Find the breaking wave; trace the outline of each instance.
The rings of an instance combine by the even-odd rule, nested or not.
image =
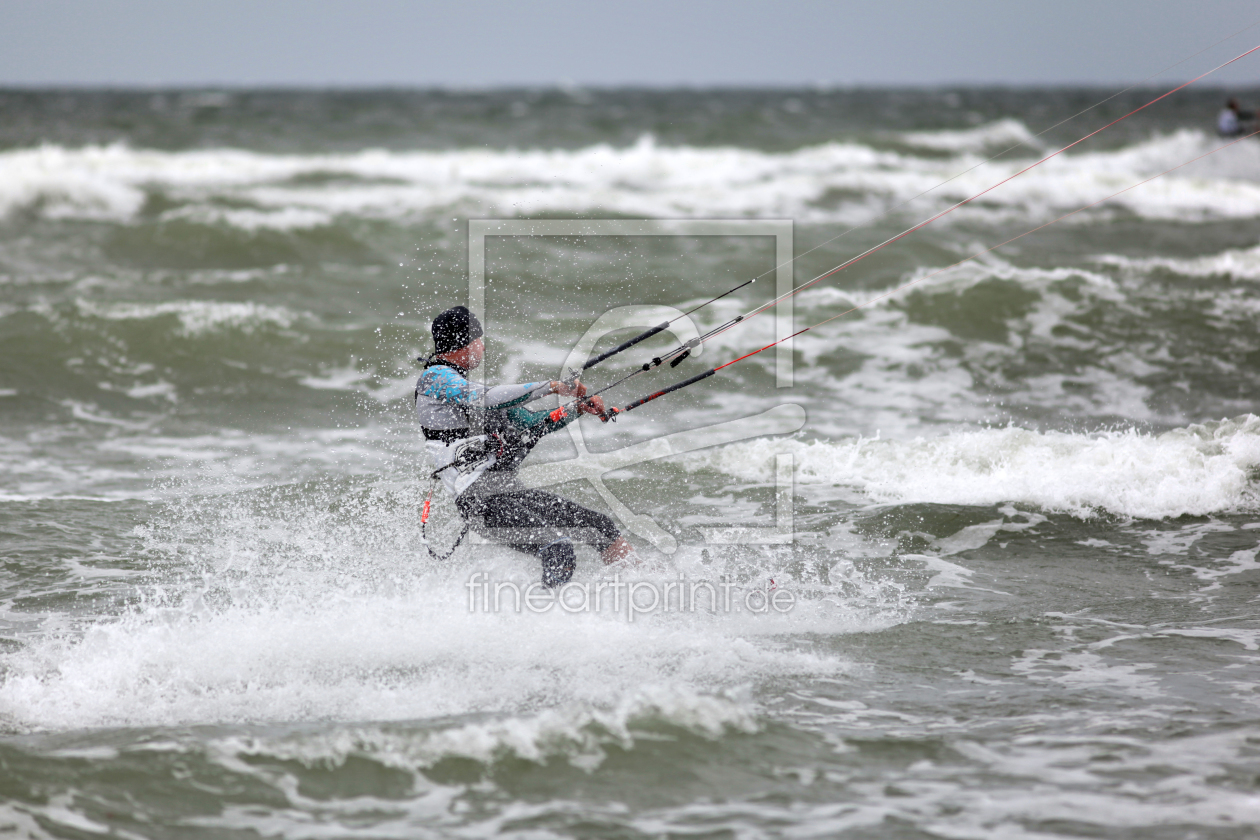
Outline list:
[[[911,133],[902,138],[908,145],[937,152],[931,157],[881,150],[857,143],[836,142],[780,153],[729,147],[660,146],[648,135],[629,147],[597,145],[575,150],[393,152],[373,150],[345,154],[281,155],[231,149],[167,152],[116,145],[69,148],[51,145],[0,152],[0,217],[22,211],[50,218],[133,223],[143,218],[161,223],[209,223],[251,231],[311,230],[343,215],[409,221],[447,209],[511,215],[600,211],[654,217],[703,216],[791,217],[803,222],[862,222],[882,208],[908,200],[983,161],[980,155],[998,145],[1033,143],[1027,128],[1011,119],[972,130]],[[969,207],[960,215],[1001,212],[1037,219],[1103,198],[1121,188],[1215,148],[1220,142],[1199,131],[1182,129],[1113,151],[1076,151],[1054,159],[986,196],[986,208]],[[1114,204],[1147,219],[1248,218],[1260,215],[1260,186],[1246,179],[1260,179],[1260,144],[1245,143],[1116,199]],[[1025,157],[996,161],[968,172],[931,193],[930,201],[952,203],[982,190],[1033,162]]]
[[[762,729],[756,710],[746,699],[658,688],[633,692],[605,710],[575,704],[525,716],[437,728],[364,726],[313,737],[307,734],[295,739],[233,737],[216,741],[211,748],[215,754],[298,762],[308,767],[330,768],[342,766],[353,757],[366,757],[386,766],[408,771],[430,768],[449,759],[462,759],[489,766],[509,758],[541,763],[557,757],[588,771],[601,764],[609,747],[632,749],[640,736],[654,737],[651,729],[665,726],[713,740],[729,732],[753,733]]]
[[[476,602],[468,578],[475,571],[522,590],[536,579],[536,560],[500,547],[463,549],[457,561],[436,564],[427,557],[416,516],[424,488],[367,488],[314,482],[304,485],[175,499],[155,523],[138,528],[156,577],[122,615],[42,634],[7,656],[5,679],[0,684],[0,722],[15,730],[342,719],[400,721],[474,714],[528,716],[553,707],[577,710],[504,729],[491,727],[438,738],[437,753],[474,757],[468,744],[503,743],[524,754],[563,728],[569,741],[583,742],[592,726],[622,732],[628,720],[647,715],[703,733],[752,726],[748,712],[711,697],[793,674],[835,675],[849,663],[825,651],[783,648],[775,634],[808,628],[831,633],[860,632],[904,621],[910,607],[900,591],[838,572],[833,582],[789,612],[763,615],[713,601],[633,616],[606,601],[589,609],[524,610],[517,595]],[[737,593],[762,585],[766,570],[737,563],[715,566],[697,550],[685,549],[660,581],[741,579]],[[584,557],[575,581],[586,585],[610,578]],[[648,568],[621,577],[652,582],[654,573]],[[448,523],[454,513],[441,503],[433,521]]]
[[[139,320],[159,320],[173,316],[179,323],[178,333],[185,336],[196,336],[214,332],[231,330],[250,333],[261,327],[285,329],[293,325],[301,316],[282,307],[261,305],[251,302],[188,301],[170,301],[158,303],[120,303],[102,304],[81,299],[75,302],[79,312],[86,316],[118,321]]]
[[[795,457],[797,482],[851,488],[869,503],[926,503],[986,506],[1012,502],[1086,518],[1102,512],[1124,517],[1161,519],[1256,510],[1260,498],[1255,472],[1260,469],[1260,417],[1249,415],[1236,419],[1191,426],[1155,436],[1132,430],[1086,434],[1032,431],[1015,427],[959,432],[907,441],[860,439],[840,442],[756,440],[685,457],[690,469],[713,469],[746,481],[770,481],[774,454],[789,453]]]

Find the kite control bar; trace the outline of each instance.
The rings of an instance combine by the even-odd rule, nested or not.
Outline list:
[[[624,408],[608,407],[604,413],[597,415],[605,423],[616,420],[617,415],[631,410],[665,395],[674,392],[712,376],[716,373],[718,369],[712,369],[667,387],[628,404]],[[575,404],[579,405],[587,401],[586,398],[579,398]],[[565,409],[561,407],[557,412],[561,412]]]
[[[582,369],[586,370],[619,353],[661,332],[669,327],[670,322],[666,321],[597,356],[588,359]]]
[[[612,409],[615,413],[627,412],[667,394],[679,390],[716,374],[716,369],[710,369],[702,373],[653,393],[630,403],[621,409]]]

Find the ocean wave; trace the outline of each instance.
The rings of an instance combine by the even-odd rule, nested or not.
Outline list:
[[[1191,258],[1132,258],[1119,255],[1106,255],[1096,258],[1100,264],[1115,267],[1126,273],[1146,274],[1158,269],[1188,277],[1223,277],[1235,280],[1260,280],[1260,245],[1249,248],[1229,249],[1220,253]]]
[[[991,149],[998,151],[1014,145],[1041,146],[1031,132],[1020,120],[1008,118],[970,129],[909,132],[899,135],[901,140],[906,144],[923,148],[951,152],[984,152]]]
[[[74,149],[51,146],[0,152],[0,217],[22,210],[47,217],[134,222],[153,193],[181,206],[167,212],[251,230],[305,230],[342,215],[399,220],[428,219],[452,209],[504,215],[600,211],[646,217],[706,216],[791,217],[803,222],[860,223],[881,209],[933,189],[920,212],[967,198],[1030,165],[1028,157],[993,162],[937,185],[982,162],[971,148],[1009,139],[1028,140],[1028,129],[1009,119],[971,131],[908,134],[916,144],[957,153],[945,159],[884,151],[856,143],[836,142],[780,153],[728,147],[659,146],[649,136],[623,149],[603,144],[575,150],[396,152],[370,150],[347,154],[277,155],[230,149],[171,152],[132,149],[119,145]],[[986,195],[984,205],[964,208],[961,215],[1012,214],[1039,219],[1103,198],[1121,188],[1215,148],[1220,142],[1197,130],[1184,129],[1107,152],[1074,151],[1056,158]],[[1260,215],[1260,185],[1242,179],[1260,175],[1260,147],[1245,142],[1195,166],[1115,199],[1113,203],[1143,217],[1165,219],[1247,218]]]
[[[907,441],[859,439],[841,442],[758,440],[686,456],[682,461],[691,469],[713,469],[746,481],[770,481],[774,454],[789,453],[795,456],[799,483],[853,487],[875,504],[935,503],[985,506],[1013,502],[1085,518],[1104,512],[1132,518],[1161,519],[1253,510],[1260,504],[1260,490],[1253,477],[1260,464],[1260,417],[1249,415],[1236,419],[1191,426],[1155,436],[1131,430],[1088,434],[1032,431],[1013,427],[959,432]]]
[[[821,321],[866,303],[863,308],[793,338],[791,346],[803,363],[794,370],[794,381],[818,400],[811,408],[811,429],[825,435],[869,434],[878,428],[895,435],[911,435],[923,428],[921,422],[980,424],[991,418],[994,391],[1010,406],[1038,406],[1043,416],[1126,417],[1137,420],[1181,421],[1180,415],[1165,417],[1146,403],[1152,389],[1139,378],[1152,372],[1176,368],[1156,344],[1130,347],[1117,340],[1127,327],[1098,317],[1129,303],[1124,287],[1106,273],[1072,268],[1020,267],[989,257],[928,278],[928,267],[906,275],[906,282],[925,279],[913,288],[893,295],[896,286],[860,291],[818,287],[798,297],[797,322]],[[720,363],[775,341],[773,319],[757,318],[705,342],[713,362]],[[737,305],[720,302],[711,307],[702,330],[739,314]],[[744,363],[771,372],[776,361],[773,353],[762,353]],[[1092,329],[1075,327],[1084,320]]]
[[[468,714],[520,714],[564,704],[608,706],[645,687],[720,690],[788,674],[838,674],[846,664],[831,657],[781,649],[748,633],[750,618],[734,624],[691,613],[675,621],[627,621],[596,614],[472,613],[463,580],[402,581],[397,561],[376,570],[378,589],[393,584],[404,590],[392,597],[364,589],[365,569],[335,571],[295,558],[276,557],[272,567],[292,563],[310,574],[308,582],[289,578],[302,597],[262,584],[280,602],[270,607],[221,607],[223,598],[250,599],[249,580],[236,574],[249,559],[239,556],[238,569],[222,571],[223,585],[199,598],[192,590],[179,608],[154,603],[116,621],[93,625],[80,636],[38,638],[5,658],[6,671],[0,684],[0,722],[15,730],[201,723],[252,723],[330,719],[406,720]]]
[[[410,771],[430,768],[448,759],[464,759],[488,766],[509,758],[541,763],[557,757],[589,772],[602,763],[609,746],[632,750],[640,733],[663,725],[713,740],[729,732],[753,733],[762,729],[756,710],[748,701],[676,688],[651,687],[633,691],[608,708],[571,705],[534,714],[443,728],[359,727],[311,736],[308,732],[297,738],[230,737],[210,743],[208,751],[224,764],[241,758],[293,761],[312,768],[328,769],[339,767],[352,757],[366,758],[389,767]]]
[[[372,481],[320,480],[258,488],[247,469],[210,471],[166,488],[161,512],[131,535],[143,545],[146,579],[134,581],[139,596],[124,613],[73,632],[31,635],[22,648],[6,655],[0,685],[0,721],[17,730],[339,719],[393,721],[476,714],[528,716],[554,708],[619,709],[623,719],[645,716],[703,733],[724,727],[725,706],[710,720],[704,701],[685,698],[762,685],[787,675],[838,675],[850,665],[830,652],[782,645],[782,632],[863,632],[903,622],[913,608],[913,597],[874,580],[849,580],[839,573],[826,585],[783,567],[788,580],[812,580],[792,611],[767,615],[722,607],[662,610],[632,618],[608,600],[593,610],[530,612],[508,594],[498,610],[492,601],[470,605],[469,577],[474,571],[521,589],[537,579],[537,560],[493,545],[464,551],[456,563],[430,560],[416,516],[427,488],[414,480],[414,460],[409,456],[397,463],[380,462],[378,472],[397,480],[385,487]],[[635,580],[669,582],[687,579],[740,581],[735,597],[778,571],[710,555],[693,546],[678,550],[667,572],[644,567]],[[151,456],[218,459],[217,439],[201,442],[199,453],[184,441],[159,438],[157,446],[136,436],[129,444]],[[447,542],[456,516],[451,500],[438,498],[427,536]],[[583,547],[575,582],[592,585],[608,577]],[[566,721],[580,730],[591,721]]]
[[[537,578],[537,562],[504,548],[478,551],[474,563],[432,563],[425,552],[416,516],[425,489],[411,481],[396,489],[369,489],[324,482],[210,496],[238,479],[226,476],[168,500],[167,514],[134,533],[145,544],[156,586],[136,582],[143,596],[119,618],[95,623],[78,632],[29,637],[24,647],[5,656],[0,688],[0,721],[16,730],[340,719],[393,721],[475,714],[526,716],[557,707],[612,708],[651,689],[658,712],[636,699],[625,710],[704,732],[725,725],[688,701],[674,708],[660,697],[718,693],[797,674],[835,676],[849,664],[829,653],[782,647],[776,635],[792,628],[851,633],[901,622],[909,609],[900,594],[837,585],[823,593],[846,604],[811,596],[786,615],[760,615],[741,610],[661,611],[632,620],[614,606],[577,612],[518,610],[510,593],[500,610],[470,607],[469,575],[475,570],[522,589]],[[707,581],[739,570],[711,564],[697,549],[680,552],[665,579],[677,583],[676,571]],[[434,522],[443,530],[451,525],[450,501],[439,500]],[[593,584],[602,572],[584,559],[576,580]]]
[[[861,290],[823,285],[801,292],[795,299],[797,324],[820,323],[790,342],[804,364],[794,370],[795,381],[814,395],[827,394],[827,404],[810,410],[814,431],[829,435],[871,434],[876,428],[900,437],[919,432],[904,417],[930,418],[929,423],[991,423],[996,400],[1018,420],[1024,411],[1070,424],[1088,416],[1112,424],[1119,420],[1176,425],[1255,411],[1250,398],[1253,354],[1260,351],[1253,328],[1260,306],[1251,283],[1206,284],[1198,278],[1226,271],[1241,280],[1260,249],[1241,249],[1196,257],[1141,260],[1107,256],[1076,266],[1021,265],[991,253],[949,269],[927,264],[884,286]],[[765,315],[705,341],[717,364],[775,341],[773,320]],[[719,301],[703,312],[702,332],[742,313],[737,305]],[[764,352],[741,364],[772,372],[776,356]],[[1149,275],[1176,269],[1186,273]]]
[[[251,333],[264,327],[286,329],[292,327],[296,322],[309,316],[293,312],[283,307],[264,305],[250,302],[190,301],[170,301],[155,303],[101,303],[78,298],[75,305],[82,315],[110,320],[149,320],[166,318],[173,316],[179,321],[179,334],[189,337],[230,330]]]
[[[329,226],[333,221],[333,217],[323,211],[292,207],[269,211],[250,209],[235,209],[215,207],[195,206],[168,211],[160,216],[159,222],[182,220],[204,225],[222,225],[250,232],[265,230],[287,231],[294,230],[308,230]]]

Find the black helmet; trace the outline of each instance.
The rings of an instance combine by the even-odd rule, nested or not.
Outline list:
[[[433,320],[431,329],[434,341],[436,354],[441,354],[461,349],[484,335],[483,328],[474,314],[469,311],[467,307],[460,305],[444,311]]]

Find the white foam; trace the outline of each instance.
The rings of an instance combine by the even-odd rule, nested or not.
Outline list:
[[[843,319],[793,340],[809,363],[840,345],[868,356],[861,371],[845,380],[836,397],[848,402],[864,393],[849,386],[867,381],[877,390],[881,379],[894,394],[903,389],[922,395],[933,392],[945,411],[921,412],[937,420],[966,421],[965,408],[980,403],[964,373],[977,372],[984,385],[998,384],[1008,404],[1036,406],[1059,416],[1116,418],[1174,425],[1200,420],[1205,410],[1221,416],[1251,409],[1247,400],[1222,398],[1206,406],[1180,409],[1165,399],[1152,399],[1151,380],[1184,377],[1185,365],[1216,364],[1217,360],[1192,347],[1190,354],[1170,352],[1166,342],[1133,342],[1127,332],[1105,324],[1085,329],[1100,310],[1161,309],[1183,303],[1206,311],[1214,321],[1231,330],[1247,330],[1260,314],[1260,304],[1247,284],[1207,289],[1200,283],[1152,284],[1144,272],[1160,264],[1204,275],[1231,271],[1245,277],[1249,259],[1260,259],[1258,251],[1228,251],[1191,260],[1128,261],[1118,257],[1103,257],[1100,261],[1120,266],[1118,274],[1089,268],[1044,268],[1015,266],[993,253],[939,274],[937,267],[924,267],[906,275],[903,282],[916,283],[912,291],[895,294],[863,309],[860,317]],[[919,296],[920,312],[940,302],[958,307],[964,294],[992,280],[1027,291],[1023,311],[1009,313],[989,341],[968,337],[961,343],[961,357],[940,353],[941,339],[935,339],[896,310],[911,294]],[[1065,370],[1008,378],[1009,364],[1022,365],[1030,355],[1050,355],[1060,348],[1083,360]],[[818,289],[816,301],[802,294],[801,304],[845,306],[845,296]],[[880,423],[881,427],[902,433],[905,427]],[[889,288],[860,299],[870,300]],[[955,383],[952,394],[943,386]]]
[[[125,393],[134,399],[147,399],[159,397],[173,403],[178,401],[177,389],[171,382],[159,381],[154,383],[139,385],[126,389]]]
[[[1164,269],[1187,277],[1228,277],[1235,280],[1260,280],[1260,245],[1242,249],[1230,249],[1219,253],[1192,258],[1146,258],[1138,259],[1115,255],[1108,255],[1097,258],[1100,263],[1115,266],[1128,273],[1145,274],[1155,269]]]
[[[1257,554],[1260,553],[1260,548],[1252,548],[1233,552],[1229,557],[1219,562],[1224,564],[1224,568],[1205,568],[1201,566],[1189,565],[1196,577],[1212,582],[1204,591],[1223,588],[1222,578],[1250,571],[1260,570],[1260,564],[1257,560]]]
[[[335,573],[308,591],[322,591],[317,603],[299,604],[291,592],[279,606],[169,611],[157,608],[116,622],[94,625],[82,638],[40,639],[7,659],[7,672],[0,690],[0,712],[9,725],[30,728],[330,719],[416,719],[483,712],[516,713],[568,703],[607,707],[648,686],[718,689],[773,675],[838,672],[842,663],[807,654],[787,652],[706,620],[628,624],[598,615],[470,613],[459,582],[414,584],[395,597],[367,594],[343,573],[339,595]],[[243,595],[250,583],[240,579],[225,592]],[[406,572],[379,568],[385,581]]]
[[[155,558],[168,558],[150,587],[135,581],[146,597],[126,615],[90,625],[79,635],[32,637],[24,648],[7,656],[0,691],[0,719],[19,729],[327,719],[408,720],[483,713],[519,717],[562,707],[609,710],[641,708],[645,698],[665,709],[666,698],[704,696],[793,675],[839,675],[849,666],[833,654],[784,648],[779,633],[864,631],[904,621],[907,609],[892,592],[886,602],[860,594],[855,605],[814,598],[779,616],[719,608],[650,613],[630,619],[624,610],[516,612],[514,598],[505,598],[502,611],[470,607],[469,575],[478,570],[522,588],[537,577],[537,561],[494,545],[463,550],[456,560],[437,564],[425,552],[415,515],[425,489],[409,482],[400,490],[347,490],[342,485],[212,497],[188,493],[169,500],[170,517],[136,531]],[[705,701],[685,699],[665,717],[701,731],[719,726],[730,708],[719,705],[711,718]],[[428,531],[443,546],[453,539],[451,502],[440,499]],[[697,550],[676,560],[692,579],[718,579],[724,568],[704,565]],[[583,548],[577,581],[593,580],[595,559]],[[463,734],[443,750],[490,736]]]
[[[145,196],[132,178],[120,177],[120,166],[127,154],[121,147],[89,147],[79,151],[45,144],[37,149],[7,151],[0,156],[0,217],[19,209],[32,209],[49,218],[71,218],[118,221],[133,218],[143,206]]]
[[[509,756],[539,763],[556,756],[589,771],[601,763],[610,744],[629,750],[635,744],[638,726],[644,723],[669,724],[712,739],[729,732],[753,733],[761,729],[755,706],[744,700],[681,689],[655,687],[630,692],[609,708],[569,705],[532,714],[446,728],[400,730],[396,728],[360,727],[280,739],[231,737],[212,742],[208,750],[222,762],[233,762],[239,757],[263,756],[299,762],[311,767],[337,767],[354,755],[366,755],[385,765],[413,771],[449,758],[463,758],[488,764]]]
[[[287,328],[306,315],[299,315],[283,307],[265,305],[249,302],[189,301],[168,301],[156,303],[100,303],[78,298],[76,305],[80,312],[86,315],[112,320],[147,320],[175,314],[180,324],[180,334],[187,336],[196,336],[223,330],[234,330],[250,333],[263,326]]]
[[[1186,555],[1197,542],[1213,533],[1233,531],[1233,526],[1222,522],[1211,521],[1206,523],[1188,525],[1174,531],[1158,530],[1146,531],[1143,541],[1149,555],[1155,556],[1164,555]]]
[[[794,370],[795,381],[808,387],[812,396],[826,394],[825,410],[811,410],[811,430],[829,437],[884,431],[902,437],[942,423],[977,423],[986,420],[995,384],[1009,405],[1037,406],[1050,416],[1121,418],[1174,425],[1199,419],[1158,401],[1152,408],[1150,376],[1176,372],[1177,363],[1160,343],[1132,345],[1113,332],[1082,330],[1078,324],[1102,307],[1133,305],[1133,299],[1153,296],[1135,284],[1092,269],[1019,267],[991,254],[980,259],[932,276],[935,267],[923,267],[908,274],[897,284],[917,282],[912,290],[895,293],[897,285],[857,294],[820,285],[799,295],[798,307],[811,309],[801,320],[819,320],[873,300],[873,304],[791,339],[791,348],[806,364]],[[992,280],[1027,292],[1020,310],[1008,313],[988,338],[958,336],[947,327],[916,321],[940,303],[956,308],[964,302],[961,296]],[[773,339],[773,320],[756,318],[705,343],[708,350],[732,358]],[[1088,352],[1088,363],[1074,365],[1070,371],[1009,378],[1010,365],[1021,365],[1031,354],[1048,354],[1059,348]],[[1223,319],[1239,322],[1252,316],[1230,299],[1213,302]],[[706,315],[705,328],[740,313],[720,300]],[[742,363],[773,373],[775,354],[767,351]],[[853,366],[840,374],[830,367],[839,350],[853,358]],[[1222,404],[1217,411],[1235,413],[1250,408],[1242,402]],[[917,310],[907,309],[909,295],[917,295]],[[1168,293],[1152,304],[1167,305]]]
[[[131,420],[124,420],[104,411],[93,405],[74,400],[67,399],[59,401],[61,405],[69,410],[74,418],[96,424],[115,427],[133,432],[143,431],[151,428],[156,418],[152,416],[139,421]]]
[[[794,369],[795,383],[808,387],[811,430],[821,436],[869,435],[878,430],[902,438],[945,423],[980,423],[990,418],[995,392],[1008,407],[1036,407],[1038,415],[1076,421],[1088,417],[1175,426],[1196,422],[1206,416],[1231,416],[1254,408],[1244,397],[1209,396],[1209,402],[1183,405],[1152,382],[1183,380],[1188,366],[1215,365],[1220,361],[1209,352],[1192,346],[1176,354],[1162,341],[1133,342],[1119,322],[1098,323],[1099,311],[1160,310],[1186,302],[1229,330],[1246,331],[1260,315],[1260,304],[1247,283],[1221,288],[1150,283],[1145,276],[1090,267],[1023,267],[990,254],[947,271],[928,265],[906,274],[897,284],[860,293],[820,285],[798,296],[798,321],[818,321],[864,303],[863,308],[792,339],[790,347],[806,364]],[[994,321],[989,335],[957,335],[962,306],[985,307],[978,288],[985,283],[1020,294],[1020,303]],[[705,344],[722,362],[773,341],[773,320],[766,316],[714,337]],[[706,313],[702,330],[741,313],[721,300]],[[775,352],[766,352],[740,363],[774,373]],[[1038,362],[1029,371],[1028,358],[1060,357],[1074,361],[1054,371]],[[947,313],[941,327],[930,322],[937,309]],[[845,353],[852,364],[837,372]],[[911,290],[896,291],[903,283],[916,283]]]
[[[996,160],[933,188],[979,162],[970,152],[949,160],[882,151],[854,143],[831,143],[780,153],[725,147],[660,146],[646,136],[630,147],[599,145],[573,150],[463,150],[414,152],[364,151],[344,154],[278,155],[230,149],[167,152],[112,145],[72,149],[49,145],[0,152],[0,217],[21,209],[53,218],[101,219],[122,222],[137,219],[149,190],[160,190],[186,206],[170,211],[172,216],[253,230],[311,228],[344,214],[402,220],[459,208],[485,215],[602,211],[644,217],[791,217],[801,222],[858,223],[882,208],[933,190],[913,211],[916,216],[972,196],[1033,163],[1030,158]],[[1112,151],[1066,153],[1015,179],[954,215],[1041,219],[1103,198],[1117,190],[1219,146],[1203,132],[1183,130]],[[1260,185],[1241,179],[1260,172],[1260,146],[1247,143],[1115,199],[1113,204],[1150,219],[1250,218],[1260,215]],[[961,150],[999,143],[1030,142],[1026,129],[1010,120],[973,130],[909,135],[906,141],[937,149]],[[342,176],[323,183],[293,179],[309,175]],[[836,202],[829,195],[852,196]]]
[[[403,376],[382,377],[375,369],[362,371],[352,365],[333,368],[325,368],[318,376],[302,375],[298,380],[299,384],[312,389],[321,390],[352,391],[362,393],[382,404],[386,404],[398,398],[399,394],[406,394],[414,388],[414,377],[409,373]],[[504,373],[502,379],[509,381],[515,381],[512,373]]]
[[[769,481],[773,455],[783,452],[794,454],[799,483],[857,487],[871,502],[990,505],[1013,501],[1086,518],[1101,510],[1124,516],[1155,519],[1255,509],[1260,500],[1250,472],[1260,467],[1260,418],[1249,415],[1234,420],[1188,427],[1156,436],[1130,430],[1092,434],[1037,432],[1013,427],[956,432],[906,441],[859,439],[841,442],[761,439],[691,454],[682,459],[691,469],[716,469],[745,481]]]
[[[1097,653],[1085,650],[1071,651],[1026,650],[1011,665],[1012,671],[1035,680],[1054,682],[1072,689],[1094,690],[1099,689],[1115,689],[1143,699],[1152,699],[1162,696],[1157,675],[1141,673],[1154,669],[1156,665],[1149,663],[1131,663],[1113,664]]]
[[[1182,628],[1176,629],[1161,630],[1157,635],[1164,636],[1172,635],[1193,638],[1215,638],[1235,642],[1247,650],[1252,651],[1260,650],[1260,630],[1241,628]]]
[[[1093,735],[1028,735],[1003,745],[960,738],[955,748],[982,767],[987,778],[1017,779],[1018,783],[944,785],[915,787],[918,795],[905,810],[907,819],[927,812],[935,816],[926,826],[942,836],[1009,840],[1041,840],[1053,835],[1039,829],[1052,823],[1090,826],[1097,834],[1155,836],[1177,826],[1207,826],[1227,834],[1247,825],[1260,825],[1260,805],[1252,793],[1221,785],[1218,779],[1247,754],[1248,732],[1243,730],[1162,740]],[[1129,796],[1133,789],[1116,783],[1116,779],[1153,778],[1160,796]],[[1127,680],[1118,674],[1118,688],[1124,688]],[[1038,779],[1039,785],[1028,786],[1026,779]]]
[[[992,147],[1004,149],[1017,144],[1036,146],[1041,145],[1024,124],[1012,117],[970,129],[911,132],[900,135],[901,139],[907,144],[924,148],[952,152],[982,152]]]
[[[278,483],[326,479],[330,476],[379,475],[401,451],[411,458],[421,457],[414,440],[401,445],[376,423],[350,429],[305,430],[300,433],[251,433],[228,429],[207,435],[171,436],[152,433],[161,416],[153,413],[142,422],[117,418],[96,406],[67,401],[65,405],[76,419],[90,425],[65,427],[22,438],[0,436],[0,498],[19,501],[52,498],[88,498],[98,500],[155,499],[181,492],[189,477],[204,482],[203,491],[226,492]]]
[[[248,231],[269,230],[290,230],[311,229],[329,225],[333,218],[326,212],[294,207],[288,207],[270,211],[247,209],[233,209],[200,206],[182,208],[166,212],[160,217],[164,221],[182,219],[201,224],[211,225],[220,224]]]
[[[815,433],[835,437],[883,429],[893,433],[911,433],[922,426],[921,418],[932,418],[932,423],[980,421],[986,409],[974,398],[974,377],[958,359],[941,348],[952,336],[942,327],[913,323],[904,311],[877,305],[852,318],[840,319],[792,340],[789,348],[800,355],[808,365],[795,367],[793,380],[818,395],[825,395],[824,410],[810,410],[810,427]],[[756,318],[705,343],[712,362],[720,364],[774,340],[774,319]],[[839,346],[862,359],[856,369],[841,378],[817,362],[821,356],[835,352]],[[710,406],[698,420],[712,420],[714,409],[748,414],[753,407],[745,396],[743,404]],[[720,301],[707,316],[715,324],[740,313],[738,304],[722,306]],[[753,356],[741,365],[760,365],[768,373],[773,374],[776,356],[773,351]]]

